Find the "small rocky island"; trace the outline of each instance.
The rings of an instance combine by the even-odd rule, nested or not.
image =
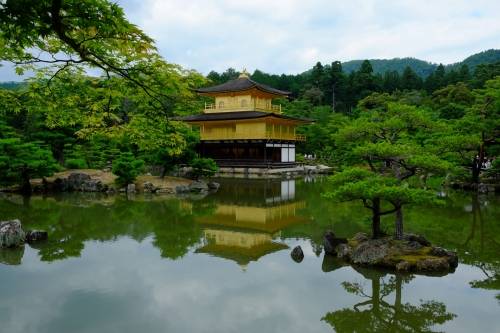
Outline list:
[[[330,231],[325,234],[323,239],[324,245],[325,255],[334,256],[343,260],[348,263],[353,265],[368,266],[392,269],[396,271],[404,272],[429,273],[440,273],[453,271],[458,265],[458,257],[456,253],[433,245],[423,236],[411,234],[405,234],[402,240],[398,240],[391,236],[388,236],[375,239],[371,238],[365,233],[358,233],[352,238],[348,239],[336,237],[333,232]]]

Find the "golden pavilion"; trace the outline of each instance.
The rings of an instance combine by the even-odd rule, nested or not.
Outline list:
[[[310,120],[292,117],[282,114],[281,105],[272,104],[273,99],[288,97],[289,92],[279,90],[256,82],[251,80],[247,72],[243,71],[238,78],[219,85],[194,90],[200,95],[214,98],[214,103],[206,103],[203,113],[182,118],[185,122],[200,127],[200,137],[199,152],[202,157],[211,157],[220,167],[264,167],[269,168],[290,167],[295,165],[295,158],[296,142],[305,141],[305,137],[296,133],[296,129],[298,125],[309,123]]]

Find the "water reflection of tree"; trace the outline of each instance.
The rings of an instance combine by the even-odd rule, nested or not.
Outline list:
[[[345,290],[350,293],[366,299],[354,305],[352,309],[346,308],[332,312],[326,314],[322,319],[329,324],[338,332],[433,332],[432,327],[453,319],[456,315],[446,311],[446,306],[442,302],[432,301],[420,301],[419,306],[403,302],[403,285],[409,283],[414,277],[409,275],[392,275],[387,278],[385,273],[364,269],[359,271],[367,279],[371,281],[371,293],[367,293],[360,283],[346,282],[341,283]],[[392,305],[385,299],[394,293],[394,301]]]
[[[123,198],[117,197],[112,200],[100,200],[96,202],[84,202],[83,197],[67,195],[59,200],[37,198],[30,201],[28,205],[21,206],[15,202],[0,201],[0,208],[7,213],[12,212],[23,221],[25,228],[47,230],[49,234],[49,240],[36,245],[42,261],[51,261],[80,256],[85,246],[85,242],[92,241],[106,242],[115,240],[121,237],[129,237],[137,241],[142,241],[147,237],[152,237],[154,246],[158,248],[162,257],[176,259],[186,254],[191,246],[195,245],[200,239],[202,235],[201,227],[195,222],[190,209],[185,207],[182,201],[174,199],[170,199],[154,201],[130,201]]]
[[[476,192],[471,195],[471,207],[472,223],[470,232],[464,244],[464,248],[469,248],[470,243],[476,238],[476,230],[479,229],[479,249],[470,260],[471,264],[479,268],[486,277],[482,280],[475,280],[470,282],[470,285],[474,288],[478,288],[492,290],[500,290],[500,264],[497,256],[500,251],[500,244],[494,239],[492,235],[485,232],[486,223],[483,217],[482,207],[486,206],[487,201],[487,197],[481,196]],[[500,294],[496,294],[496,298],[500,301]],[[493,251],[497,255],[488,255]]]

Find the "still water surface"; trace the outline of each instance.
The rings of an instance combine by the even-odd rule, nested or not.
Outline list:
[[[202,198],[137,197],[131,198],[78,194],[26,199],[16,196],[0,196],[0,219],[20,218],[26,228],[47,229],[50,240],[35,247],[27,246],[22,250],[0,251],[0,332],[271,332],[500,332],[500,197],[453,193],[446,194],[447,205],[439,207],[414,207],[406,211],[407,230],[424,234],[433,242],[458,251],[461,262],[454,273],[441,277],[402,275],[347,266],[321,254],[321,240],[324,230],[333,229],[337,235],[346,237],[369,229],[367,212],[357,203],[335,204],[319,196],[326,185],[324,179],[301,179],[284,181],[224,180],[218,193]],[[290,249],[300,244],[306,253],[303,262],[296,263],[290,259]],[[390,217],[383,222],[388,231],[392,222]]]

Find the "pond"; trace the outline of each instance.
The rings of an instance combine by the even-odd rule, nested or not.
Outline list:
[[[348,237],[359,231],[369,231],[369,214],[359,203],[334,203],[319,196],[327,184],[321,177],[292,180],[221,180],[222,185],[218,193],[203,197],[176,198],[157,196],[104,196],[92,194],[68,194],[57,196],[24,198],[13,195],[0,195],[0,220],[20,218],[26,228],[48,230],[49,241],[17,250],[0,250],[0,332],[51,332],[378,332],[500,332],[500,196],[475,196],[469,193],[444,193],[446,205],[434,207],[411,207],[406,210],[406,230],[425,235],[431,242],[459,251],[460,263],[455,272],[444,276],[402,275],[376,270],[346,266],[337,260],[323,256],[321,243],[323,232],[331,228],[338,236]],[[290,258],[291,248],[300,244],[306,256],[300,264]],[[389,231],[392,217],[386,217],[382,226]]]

